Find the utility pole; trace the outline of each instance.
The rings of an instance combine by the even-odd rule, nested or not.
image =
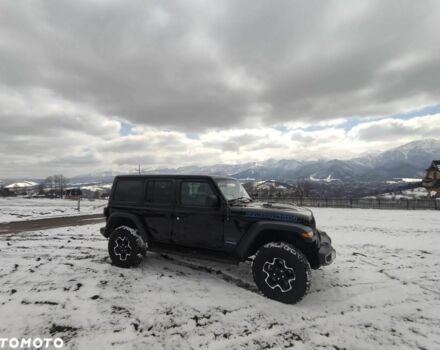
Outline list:
[[[138,166],[135,170],[140,176],[142,173],[143,171],[144,173],[145,169],[142,169],[140,164],[138,164]]]
[[[78,212],[80,212],[81,198],[81,190],[79,186],[78,191],[78,199],[77,208]]]

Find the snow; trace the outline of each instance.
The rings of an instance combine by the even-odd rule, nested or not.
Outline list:
[[[422,179],[420,178],[397,178],[399,179],[388,180],[385,182],[390,184],[403,183],[415,183],[422,182]]]
[[[395,148],[395,150],[402,152],[405,156],[407,156],[409,152],[413,152],[415,151],[428,153],[426,152],[432,152],[432,150],[440,147],[440,141],[437,139],[425,139],[423,140],[419,140],[411,142]]]
[[[254,181],[252,184],[254,190],[269,190],[274,189],[279,190],[283,190],[287,189],[287,184],[280,183],[279,181],[275,180],[264,180],[262,181]]]
[[[81,186],[80,188],[83,190],[97,191],[102,190],[110,190],[112,186],[112,184],[105,184],[101,185],[95,185]]]
[[[376,198],[394,200],[416,199],[429,199],[428,196],[428,191],[423,187],[419,187],[411,189],[399,191],[402,193],[396,192],[391,192],[385,193],[375,196],[368,196],[364,198]]]
[[[332,174],[330,174],[325,178],[317,178],[317,173],[313,173],[315,174],[310,175],[309,180],[315,182],[325,182],[329,183],[335,181],[339,181],[341,180],[332,177]]]
[[[420,178],[402,178],[402,181],[408,183],[420,182],[423,180]]]
[[[109,264],[105,239],[98,234],[99,225],[63,228],[13,235],[0,235],[1,262],[0,267],[0,333],[2,337],[61,336],[69,349],[188,349],[192,348],[231,349],[293,348],[300,349],[440,349],[440,343],[440,214],[433,211],[407,211],[316,208],[314,212],[319,226],[330,234],[338,254],[334,265],[312,272],[311,292],[297,305],[285,305],[265,298],[255,291],[249,264],[230,265],[148,253],[138,269],[121,269]]]
[[[93,201],[85,200],[81,200],[81,205],[80,212],[77,211],[77,201],[73,200],[58,199],[38,198],[8,197],[0,198],[0,222],[9,222],[43,218],[69,216],[77,215],[94,214],[102,213],[104,208],[107,204],[108,200],[99,200],[97,199]]]
[[[10,184],[4,187],[10,189],[22,188],[26,188],[38,186],[38,183],[30,181],[24,181],[22,182],[18,182]]]

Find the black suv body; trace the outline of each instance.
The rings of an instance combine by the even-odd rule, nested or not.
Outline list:
[[[238,181],[227,177],[188,175],[132,175],[128,176],[117,176],[114,181],[108,205],[104,210],[106,225],[100,232],[109,239],[109,253],[113,263],[118,266],[127,267],[138,265],[146,251],[172,252],[196,257],[220,259],[232,262],[241,262],[253,257],[253,275],[256,283],[265,296],[284,302],[293,303],[301,299],[308,291],[311,277],[310,268],[315,269],[332,263],[336,255],[328,235],[317,229],[313,214],[310,210],[287,204],[258,202],[251,199]]]

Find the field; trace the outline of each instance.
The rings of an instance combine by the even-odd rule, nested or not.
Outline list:
[[[407,211],[316,208],[314,212],[319,226],[331,235],[339,256],[333,265],[313,272],[311,292],[298,305],[285,305],[264,298],[254,289],[249,262],[237,266],[165,256],[149,253],[139,268],[126,270],[109,265],[105,242],[98,232],[99,225],[63,228],[12,235],[0,235],[1,266],[0,271],[0,337],[40,337],[61,336],[71,349],[183,349],[198,348],[221,349],[270,349],[274,348],[317,349],[440,349],[440,214],[434,211]]]
[[[8,197],[6,198],[0,198],[0,223],[5,222],[20,221],[34,219],[54,217],[60,217],[77,215],[102,213],[104,207],[108,202],[105,200],[98,200],[90,201],[85,199],[81,201],[80,211],[77,210],[77,201],[73,200],[55,199],[37,198],[33,199],[17,197]]]

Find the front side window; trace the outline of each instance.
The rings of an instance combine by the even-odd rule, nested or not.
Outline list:
[[[117,182],[114,195],[114,201],[130,202],[135,203],[140,201],[142,197],[143,187],[143,181],[139,179],[122,179]]]
[[[172,181],[168,180],[152,180],[147,182],[146,201],[150,203],[165,204],[171,204],[173,200],[173,185]]]
[[[209,206],[209,196],[215,195],[215,194],[210,185],[206,182],[184,181],[181,185],[180,201],[182,205],[189,206]]]
[[[238,200],[251,201],[251,198],[244,187],[239,181],[232,179],[223,179],[219,178],[221,179],[216,179],[216,183],[224,196],[228,201],[234,200]]]

